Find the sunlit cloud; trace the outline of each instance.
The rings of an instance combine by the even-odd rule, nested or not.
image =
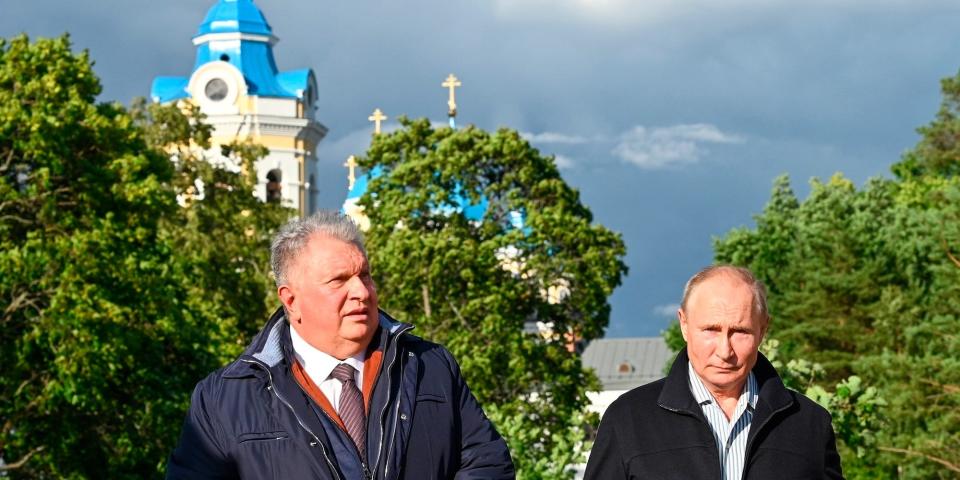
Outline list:
[[[867,11],[874,12],[880,9],[915,9],[951,6],[950,2],[943,0],[876,0],[870,3],[859,0],[810,0],[801,5],[787,0],[730,0],[719,2],[704,0],[693,0],[681,2],[664,0],[494,0],[494,12],[504,20],[549,21],[560,19],[576,23],[616,25],[661,25],[674,20],[696,16],[714,18],[725,16],[738,17],[760,14],[781,15],[786,10],[796,13],[804,11],[816,11],[828,8],[835,12],[856,12]]]
[[[612,149],[612,154],[624,161],[644,169],[662,169],[694,164],[710,152],[705,148],[704,144],[735,144],[744,142],[743,137],[722,132],[718,127],[708,124],[682,124],[666,127],[649,128],[642,126],[636,126],[621,135],[619,143]]]
[[[681,305],[674,303],[670,304],[666,304],[655,306],[652,310],[654,314],[659,317],[674,317]]]
[[[539,144],[582,144],[591,141],[587,138],[579,135],[575,135],[553,132],[532,133],[526,132],[521,133],[521,137],[532,143]]]
[[[562,155],[557,154],[554,159],[556,166],[561,170],[568,170],[574,168],[576,165],[575,161],[569,157]]]

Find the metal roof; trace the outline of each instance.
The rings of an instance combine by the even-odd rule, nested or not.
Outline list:
[[[461,212],[467,220],[476,221],[482,221],[488,207],[489,202],[485,196],[481,196],[475,204],[463,191],[458,183],[450,199],[452,205],[446,205],[436,208],[436,211],[448,213]],[[348,193],[344,205],[352,199],[359,199],[366,191],[371,180],[383,175],[383,168],[377,165],[369,173],[357,176],[353,186]],[[517,212],[511,212],[511,225],[515,228],[523,228],[524,216]],[[345,211],[341,207],[341,212]]]
[[[154,79],[151,88],[151,101],[164,103],[189,96],[187,90],[188,80],[186,77],[179,77],[159,76]]]
[[[252,0],[221,0],[208,11],[207,15],[198,30],[197,36],[213,33],[232,33],[236,32],[263,35],[270,35],[272,30],[262,13],[254,4]]]
[[[605,390],[628,390],[664,377],[667,364],[674,358],[675,353],[670,351],[662,337],[641,337],[635,338],[600,339],[590,342],[582,354],[583,367],[594,369]]]

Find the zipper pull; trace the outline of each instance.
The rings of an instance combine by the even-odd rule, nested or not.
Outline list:
[[[364,478],[367,480],[372,480],[373,476],[368,467],[366,463],[367,462],[361,462],[362,470],[363,470]]]

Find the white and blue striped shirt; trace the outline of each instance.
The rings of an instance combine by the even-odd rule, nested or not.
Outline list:
[[[717,401],[704,385],[702,381],[693,369],[692,364],[688,363],[689,373],[689,387],[695,399],[699,404],[713,432],[720,458],[722,480],[738,480],[742,478],[745,462],[747,439],[758,397],[757,381],[753,373],[749,373],[744,389],[740,396],[734,413],[729,421]]]

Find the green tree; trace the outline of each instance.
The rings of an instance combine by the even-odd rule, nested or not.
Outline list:
[[[67,37],[30,42],[24,35],[0,42],[0,297],[4,306],[0,314],[0,422],[0,456],[4,461],[3,471],[18,478],[157,478],[177,437],[194,382],[239,352],[253,317],[266,311],[263,274],[248,265],[262,260],[247,248],[261,249],[271,223],[262,217],[237,220],[250,205],[249,181],[199,164],[171,163],[164,128],[184,124],[197,145],[205,142],[196,120],[170,109],[132,115],[119,105],[95,103],[100,87],[87,53],[73,54]],[[179,208],[176,199],[190,167],[210,187],[193,208]],[[237,144],[238,159],[257,152],[253,146]]]
[[[627,270],[622,260],[625,250],[620,236],[595,223],[589,210],[580,201],[578,193],[562,180],[551,158],[543,156],[512,130],[502,129],[492,134],[471,126],[463,129],[433,128],[427,120],[400,119],[402,129],[375,137],[360,166],[379,171],[360,202],[373,224],[366,238],[383,306],[402,320],[412,322],[421,336],[445,344],[459,360],[467,381],[510,446],[521,479],[569,478],[567,467],[581,460],[587,420],[582,413],[588,402],[585,391],[598,388],[594,377],[583,370],[579,357],[567,348],[573,339],[588,340],[601,336],[611,310],[606,300]],[[553,327],[543,335],[524,332],[524,325],[540,321]],[[485,203],[482,218],[467,218],[463,208]],[[515,222],[517,213],[524,217],[522,227]]]
[[[806,391],[831,409],[838,434],[843,443],[844,466],[851,478],[955,478],[960,469],[960,314],[960,185],[958,148],[960,76],[943,81],[944,102],[934,121],[919,129],[923,139],[892,168],[895,179],[873,178],[859,189],[838,173],[826,183],[813,179],[809,196],[800,203],[793,196],[785,176],[776,181],[770,204],[756,219],[756,227],[737,229],[714,242],[716,261],[751,267],[770,288],[771,332],[787,365],[801,360],[824,368]]]
[[[196,308],[210,308],[220,323],[235,325],[243,336],[233,343],[242,346],[258,331],[278,304],[272,273],[269,268],[270,242],[277,229],[298,212],[278,203],[262,203],[252,194],[257,183],[255,162],[267,154],[268,150],[249,139],[237,140],[222,146],[218,158],[209,159],[211,129],[196,105],[189,103],[163,105],[136,99],[131,110],[151,147],[165,152],[174,159],[172,185],[181,206],[174,215],[166,217],[162,225],[165,239],[171,243],[190,278],[187,285]]]
[[[899,178],[904,179],[919,176],[955,177],[960,171],[960,111],[960,75],[941,79],[942,102],[934,120],[929,124],[918,129],[922,137],[916,147],[905,155],[900,161],[892,167],[893,173]]]

